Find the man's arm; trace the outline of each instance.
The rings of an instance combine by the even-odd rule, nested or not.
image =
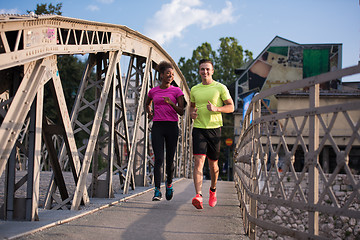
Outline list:
[[[232,99],[230,98],[231,99],[224,100],[224,105],[220,107],[218,107],[214,106],[209,100],[207,107],[209,111],[225,113],[232,113],[234,110],[234,104]]]
[[[196,119],[198,115],[197,112],[196,104],[193,102],[190,103],[189,111],[191,119]]]

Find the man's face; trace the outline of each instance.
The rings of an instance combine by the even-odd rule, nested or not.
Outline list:
[[[214,71],[213,67],[211,63],[202,63],[199,67],[199,73],[201,77],[203,80],[212,79],[212,74],[213,76]]]

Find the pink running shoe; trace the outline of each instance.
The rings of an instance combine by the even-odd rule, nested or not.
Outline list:
[[[209,204],[211,207],[215,207],[215,206],[217,203],[216,191],[214,192],[212,192],[209,188]]]
[[[200,194],[196,194],[196,196],[192,199],[192,203],[195,207],[195,208],[199,209],[203,209],[203,199],[201,195]]]

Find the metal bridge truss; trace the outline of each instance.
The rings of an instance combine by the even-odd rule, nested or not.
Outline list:
[[[276,232],[280,236],[289,236],[299,239],[330,239],[335,237],[327,234],[334,233],[336,229],[327,229],[328,223],[335,222],[334,226],[343,226],[349,222],[359,225],[360,221],[360,180],[359,175],[351,171],[349,164],[349,157],[351,149],[360,144],[360,99],[340,104],[329,103],[325,105],[319,105],[320,96],[319,85],[344,76],[360,73],[360,65],[319,75],[262,91],[253,98],[245,116],[242,131],[234,153],[235,167],[235,177],[245,228],[251,239],[260,238],[268,238],[267,234],[260,236],[256,234],[259,230]],[[295,109],[288,105],[288,111],[266,114],[264,100],[281,93],[286,93],[309,88],[306,103],[301,109]],[[330,149],[335,155],[335,164],[333,172],[324,171],[324,158],[330,157],[321,152],[326,149]],[[300,171],[295,169],[296,158],[304,159],[303,167]],[[350,232],[345,232],[339,237],[343,239],[354,234]],[[298,219],[306,223],[302,229],[298,227]],[[334,126],[341,126],[344,131],[339,133]],[[280,172],[278,168],[281,159],[283,164]],[[342,181],[343,185],[339,188],[338,181]],[[300,148],[301,156],[296,153]]]
[[[124,26],[87,21],[52,15],[30,17],[26,16],[8,15],[0,17],[0,95],[0,176],[5,175],[5,193],[0,215],[6,220],[19,219],[34,220],[38,219],[40,173],[46,160],[50,162],[52,177],[48,184],[48,190],[43,202],[45,209],[65,209],[78,210],[81,204],[88,204],[91,197],[112,198],[115,191],[126,193],[137,186],[145,186],[153,183],[152,169],[153,163],[149,138],[151,123],[147,120],[144,104],[148,90],[159,84],[156,66],[160,61],[167,60],[175,66],[175,82],[184,92],[186,101],[189,102],[189,90],[183,76],[174,61],[156,42]],[[71,112],[68,111],[62,83],[64,80],[59,72],[56,59],[60,55],[75,55],[80,53],[87,61]],[[186,177],[191,175],[189,145],[190,119],[187,110],[180,120],[180,128],[179,143],[176,155],[175,177]],[[44,95],[45,89],[51,93],[57,115],[57,121],[51,121],[46,115],[44,109]],[[17,169],[27,170],[25,176],[17,180]],[[70,171],[73,179],[70,183],[64,176],[65,170]],[[115,177],[121,184],[114,190]],[[80,116],[93,116],[86,122]],[[87,180],[91,175],[91,185],[87,187]],[[18,189],[23,189],[23,194]]]

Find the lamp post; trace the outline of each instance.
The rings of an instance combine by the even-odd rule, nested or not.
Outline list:
[[[229,182],[230,180],[230,155],[229,157],[230,153],[230,147],[232,146],[233,142],[234,141],[230,138],[228,138],[225,141],[226,146],[227,144],[227,166],[228,164],[227,169],[227,178]]]

